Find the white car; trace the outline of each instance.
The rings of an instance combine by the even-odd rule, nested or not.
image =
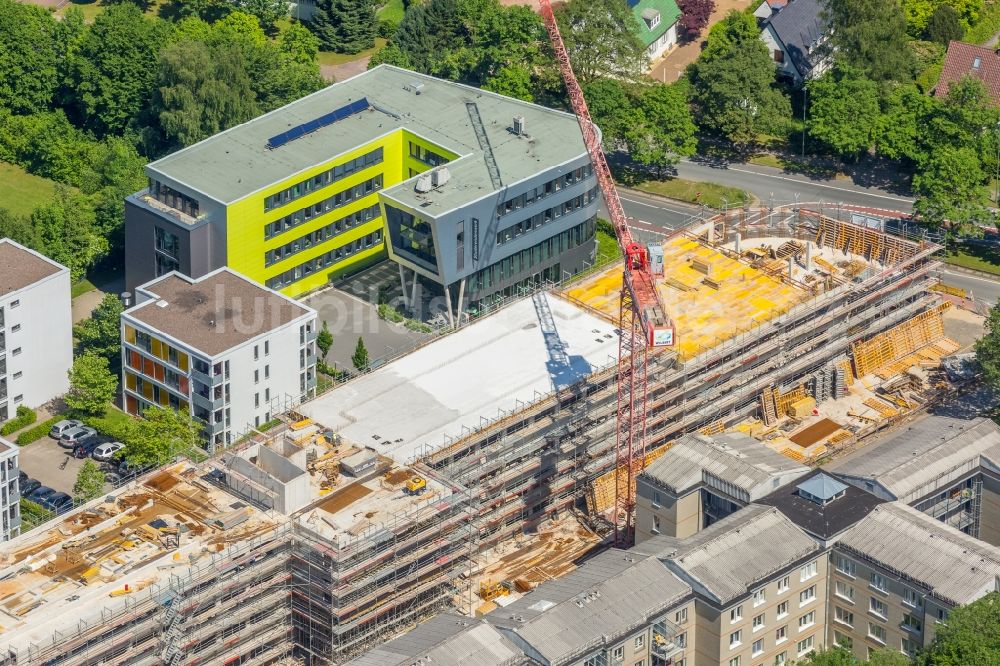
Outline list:
[[[102,444],[95,448],[92,454],[93,459],[104,462],[110,460],[115,453],[125,447],[123,443],[115,441]]]
[[[73,419],[68,420],[61,420],[50,428],[49,436],[57,440],[61,439],[62,434],[71,429],[80,427],[84,424],[81,421]]]

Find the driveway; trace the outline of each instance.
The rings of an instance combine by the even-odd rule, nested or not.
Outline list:
[[[73,458],[69,450],[61,448],[56,441],[47,436],[37,441],[19,449],[19,466],[27,475],[56,490],[72,495],[73,488],[77,475],[85,460]],[[61,465],[65,460],[66,464],[61,470]]]
[[[725,15],[734,10],[741,11],[754,4],[759,4],[759,0],[716,0],[716,7],[709,20],[709,24],[699,37],[690,42],[676,47],[654,65],[650,73],[651,77],[658,81],[669,83],[676,81],[681,75],[689,64],[695,61],[701,53],[703,40],[707,37],[709,28],[722,19]]]

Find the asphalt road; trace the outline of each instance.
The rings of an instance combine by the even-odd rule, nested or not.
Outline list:
[[[967,294],[971,294],[976,301],[985,303],[990,306],[995,305],[1000,299],[1000,281],[956,271],[946,268],[941,270],[939,275],[942,282],[948,285],[964,289]]]
[[[786,173],[780,169],[747,164],[711,164],[706,162],[684,159],[676,166],[677,176],[690,180],[714,182],[746,190],[766,204],[782,205],[798,201],[838,203],[910,212],[914,200],[908,196],[894,193],[872,185],[860,184],[847,179],[822,180],[802,175]]]

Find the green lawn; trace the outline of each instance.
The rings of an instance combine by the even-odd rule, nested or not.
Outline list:
[[[83,13],[85,22],[89,24],[93,22],[96,16],[104,10],[104,7],[99,0],[72,0],[55,13],[59,16],[63,16],[68,8],[73,7],[79,8]]]
[[[132,416],[110,405],[102,416],[89,416],[82,419],[88,425],[94,428],[100,433],[107,436],[115,437],[120,432],[122,424],[127,422],[133,420]]]
[[[377,18],[386,20],[398,23],[402,21],[405,12],[403,4],[403,0],[387,0],[378,11]]]
[[[945,263],[981,271],[993,274],[1000,275],[1000,249],[993,246],[977,245],[963,245],[956,248],[956,252],[948,251],[942,258]]]
[[[5,162],[0,162],[0,208],[5,208],[18,215],[28,215],[37,207],[51,200],[53,196],[55,185],[54,181],[27,173],[21,167]]]
[[[606,264],[621,257],[621,251],[615,237],[602,230],[598,230],[596,235],[597,241],[597,249],[595,265],[601,266]]]
[[[694,203],[704,204],[713,208],[721,208],[728,203],[729,207],[737,206],[752,199],[751,195],[742,189],[725,186],[717,183],[692,181],[680,178],[673,178],[666,180],[652,180],[644,181],[634,186],[635,189],[671,198]]]
[[[327,52],[321,51],[318,55],[318,61],[320,65],[339,65],[354,61],[373,54],[385,45],[387,40],[381,38],[377,38],[375,47],[360,52],[356,54],[343,54],[332,52]]]
[[[71,298],[76,298],[79,296],[94,290],[96,287],[89,279],[85,278],[72,285],[71,292]]]

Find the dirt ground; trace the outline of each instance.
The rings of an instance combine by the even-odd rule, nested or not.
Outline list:
[[[698,39],[674,48],[653,66],[650,76],[659,81],[669,83],[677,80],[688,65],[696,60],[702,49],[702,43],[708,33],[709,28],[720,20],[729,12],[735,10],[741,11],[752,5],[759,3],[759,0],[716,0],[716,7],[710,19],[709,25],[702,33]]]
[[[321,75],[328,81],[343,81],[366,71],[370,60],[370,56],[366,56],[359,59],[337,65],[320,65]]]

